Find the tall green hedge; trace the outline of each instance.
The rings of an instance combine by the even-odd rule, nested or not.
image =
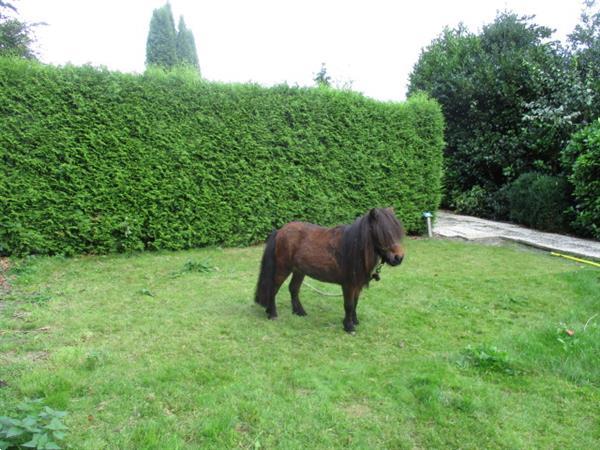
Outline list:
[[[409,231],[422,230],[422,211],[436,209],[439,204],[443,138],[443,118],[436,102],[419,96],[401,104],[376,102],[358,94],[327,89],[207,83],[185,73],[132,75],[85,67],[58,68],[14,59],[0,59],[0,253],[5,255],[99,253],[151,249],[177,249],[218,244],[243,245],[263,240],[271,229],[293,219],[330,225],[347,222],[371,207],[393,205]]]

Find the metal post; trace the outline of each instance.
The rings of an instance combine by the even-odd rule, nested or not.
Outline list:
[[[433,237],[431,220],[432,214],[429,212],[424,212],[423,215],[423,217],[425,217],[427,222],[428,236],[429,238]]]

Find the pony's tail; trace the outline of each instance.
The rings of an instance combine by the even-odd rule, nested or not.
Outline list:
[[[269,236],[267,240],[261,263],[260,271],[255,294],[255,302],[266,308],[270,305],[273,300],[274,283],[276,268],[276,257],[275,253],[276,247],[276,238],[277,232],[275,229]]]

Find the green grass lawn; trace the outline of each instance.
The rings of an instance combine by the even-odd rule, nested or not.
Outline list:
[[[0,302],[0,381],[0,415],[16,416],[16,405],[25,398],[43,398],[46,405],[68,412],[66,445],[73,449],[324,448],[600,448],[600,315],[600,278],[600,270],[517,247],[493,247],[445,241],[408,239],[405,263],[397,268],[384,267],[381,280],[363,293],[358,310],[361,323],[355,336],[342,331],[342,297],[324,297],[304,286],[300,294],[308,317],[292,316],[287,285],[278,293],[279,320],[267,321],[263,310],[252,302],[262,248],[216,249],[94,257],[13,259],[13,291]],[[339,292],[339,287],[307,280],[322,291]]]

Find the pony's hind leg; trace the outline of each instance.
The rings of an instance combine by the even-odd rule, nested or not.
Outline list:
[[[299,290],[305,276],[302,272],[293,272],[293,275],[289,285],[289,289],[291,296],[291,301],[293,314],[301,316],[306,316],[306,313],[299,299]]]
[[[276,296],[282,284],[286,280],[290,273],[290,271],[285,271],[277,270],[275,275],[272,296],[266,308],[266,312],[269,319],[276,319],[278,315],[276,305]]]

